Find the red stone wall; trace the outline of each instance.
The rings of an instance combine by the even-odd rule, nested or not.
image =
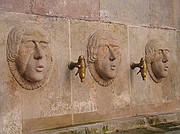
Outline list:
[[[0,0],[0,51],[1,55],[0,60],[1,62],[0,69],[0,133],[17,133],[70,126],[108,120],[113,119],[147,114],[169,112],[173,112],[180,109],[180,72],[179,68],[180,54],[180,4],[179,0]],[[8,68],[5,51],[6,47],[6,40],[9,30],[14,24],[26,22],[35,22],[45,26],[51,33],[54,45],[53,53],[55,62],[50,83],[47,87],[32,91],[28,91],[21,88],[11,75]],[[99,86],[93,79],[87,68],[87,76],[84,83],[80,83],[80,79],[74,76],[76,70],[70,71],[67,67],[69,60],[76,61],[80,53],[86,56],[87,48],[87,40],[89,35],[99,29],[105,29],[115,33],[121,41],[122,63],[119,70],[120,72],[118,77],[114,84],[108,87]],[[152,37],[159,36],[165,37],[171,44],[173,54],[172,57],[172,66],[168,78],[162,84],[158,86],[149,79],[146,82],[142,81],[140,75],[136,75],[138,70],[130,70],[130,62],[138,62],[144,54],[144,48],[146,41]]]
[[[123,24],[127,24],[146,25],[152,27],[168,27],[179,28],[179,0],[159,0],[155,1],[151,0],[146,0],[142,1],[142,0],[131,1],[123,0],[118,1],[116,0],[112,1],[104,0],[106,1],[100,0],[51,0],[53,1],[45,0],[0,0],[0,11],[7,12],[34,14],[48,17],[56,17],[74,19],[94,21],[100,21],[98,20],[107,21],[112,22],[118,22]],[[109,12],[105,12],[109,10],[110,8]]]

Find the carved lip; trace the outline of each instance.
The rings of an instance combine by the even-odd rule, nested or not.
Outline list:
[[[167,66],[163,69],[166,71],[168,71],[168,66]]]
[[[115,70],[116,69],[116,65],[112,65],[110,66],[111,70]]]
[[[38,72],[42,72],[44,70],[44,66],[42,65],[40,65],[36,67],[36,71]]]

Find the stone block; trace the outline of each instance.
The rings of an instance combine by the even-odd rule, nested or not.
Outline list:
[[[146,81],[143,81],[140,75],[141,74],[137,75],[138,69],[130,70],[130,74],[131,78],[130,77],[131,83],[131,101],[132,105],[146,104],[151,103],[155,104],[158,103],[162,103],[165,101],[170,101],[174,99],[175,95],[175,89],[174,84],[175,82],[173,77],[175,72],[174,73],[174,69],[176,65],[176,54],[175,49],[176,51],[175,44],[175,34],[174,30],[153,29],[146,28],[130,27],[129,28],[129,46],[130,58],[130,62],[134,62],[138,63],[139,62],[141,58],[145,56],[145,46],[146,44],[150,39],[160,37],[158,38],[163,38],[169,42],[171,50],[170,67],[169,72],[167,78],[163,79],[163,81],[159,83],[155,83],[150,77],[148,71]]]
[[[74,69],[71,73],[72,81],[72,85],[73,103],[74,113],[81,113],[97,111],[102,110],[108,110],[116,108],[120,108],[124,107],[128,105],[130,100],[129,92],[128,77],[128,68],[125,67],[129,65],[128,60],[127,33],[127,29],[126,26],[122,25],[106,23],[89,22],[79,21],[71,21],[71,50],[71,60],[75,62],[76,60],[76,63],[79,56],[79,55],[83,55],[87,62],[87,46],[89,37],[94,33],[99,30],[104,30],[109,31],[117,36],[118,42],[119,40],[120,48],[119,48],[121,55],[121,61],[119,65],[118,73],[114,81],[111,85],[105,87],[100,85],[95,81],[91,75],[88,64],[86,62],[87,66],[86,75],[85,81],[81,83],[79,78],[74,75],[78,71]]]
[[[159,0],[153,1],[155,0],[150,0],[150,7],[151,15],[150,13],[151,18],[150,22],[153,27],[176,27],[174,26],[173,9],[173,2],[170,0]]]
[[[178,0],[173,0],[174,4],[173,2],[174,6],[174,22],[175,26],[179,31],[180,29],[180,1]]]
[[[100,19],[103,21],[116,22],[124,24],[125,24],[144,25],[149,26],[150,20],[150,13],[149,4],[149,0],[112,0],[101,0],[100,3]]]
[[[17,1],[11,0],[1,0],[0,3],[0,11],[12,12],[25,13],[30,13],[30,0],[15,0]]]
[[[131,115],[132,113],[132,109],[130,107],[126,107],[124,108],[119,108],[112,110],[101,110],[93,112],[89,112],[76,114],[72,115],[74,116],[74,124],[77,125],[81,124],[85,124],[93,122],[97,122],[95,123],[101,122],[107,120],[115,119],[116,118],[127,117]]]
[[[64,127],[72,125],[71,118],[73,116],[69,115],[65,115],[63,116],[48,117],[42,118],[32,119],[28,119],[23,121],[23,133],[35,133],[39,131],[51,129],[55,129],[60,127]]]
[[[77,1],[65,0],[55,0],[51,1],[47,0],[34,0],[32,4],[32,12],[36,14],[52,16],[58,16],[62,17],[73,18],[89,20],[99,20],[99,0],[81,0]]]
[[[6,15],[8,14],[0,14],[0,29],[1,27],[0,35],[0,51],[1,55],[0,62],[1,62],[0,67],[1,68],[0,73],[1,77],[0,78],[0,96],[1,94],[0,101],[0,121],[1,119],[0,126],[0,133],[5,133],[3,134],[10,133],[21,133],[22,127],[22,112],[21,108],[22,102],[21,91],[19,90],[18,89],[19,86],[14,79],[12,79],[6,59],[6,49],[7,35],[10,27],[10,23],[13,24],[13,21],[12,21],[8,23],[7,19],[10,18],[14,18],[11,16]]]
[[[50,117],[51,116],[61,116],[66,115],[71,113],[71,101],[70,78],[70,74],[67,66],[70,59],[69,42],[68,24],[69,24],[67,20],[59,19],[47,19],[43,17],[20,14],[10,13],[0,13],[0,20],[1,24],[0,26],[1,30],[0,35],[0,50],[2,54],[0,59],[1,63],[0,68],[1,68],[0,73],[2,77],[0,77],[0,85],[1,103],[0,107],[1,127],[1,133],[20,133],[22,130],[22,121],[24,120]],[[53,57],[53,67],[50,79],[45,86],[39,88],[34,90],[27,90],[21,87],[14,78],[11,73],[9,69],[6,57],[6,49],[7,37],[10,29],[16,25],[21,24],[33,24],[35,23],[39,25],[49,32],[51,41],[50,46]]]
[[[61,134],[68,133],[99,133],[134,133],[171,133],[172,130],[174,131],[172,132],[178,133],[179,131],[177,130],[179,119],[179,112],[174,112],[176,113],[167,113],[155,114],[151,114],[143,116],[131,117],[119,118],[106,121],[97,122],[92,125],[93,124],[81,124],[77,126],[73,127],[64,128],[60,128],[53,130],[47,130],[35,133],[35,134],[50,133],[56,134],[57,133],[63,133]],[[170,131],[169,128],[170,127],[172,128]],[[151,127],[153,124],[153,128]],[[158,128],[161,127],[160,129]]]
[[[179,79],[180,73],[180,69],[179,68],[180,64],[179,60],[180,62],[180,31],[177,31],[176,36],[176,56],[177,54],[176,60],[176,64],[174,72],[175,72],[174,79],[175,79],[175,83],[176,95],[179,100],[180,96],[180,92],[179,90],[180,88],[180,84],[178,83],[180,83]]]
[[[53,116],[57,116],[71,113],[71,93],[70,86],[71,88],[70,81],[70,76],[67,65],[68,65],[69,60],[70,56],[68,37],[69,37],[68,28],[68,21],[59,19],[60,20],[52,21],[46,20],[42,20],[42,24],[38,18],[37,20],[39,25],[46,26],[46,30],[51,34],[51,43],[53,58],[53,68],[49,83],[46,86],[36,90],[36,89],[32,91],[23,90],[23,119],[29,119],[36,118]],[[35,108],[36,110],[33,109]]]

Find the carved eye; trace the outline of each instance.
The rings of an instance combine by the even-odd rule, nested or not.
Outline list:
[[[33,41],[27,41],[26,43],[25,41],[23,45],[27,48],[35,48],[35,45]]]
[[[108,51],[108,47],[106,46],[102,46],[99,48],[101,54],[102,53],[107,53]]]
[[[112,49],[110,50],[112,50],[114,54],[118,56],[120,54],[119,47],[118,46],[114,46],[110,48]]]
[[[119,52],[119,47],[116,46],[112,48],[113,52],[116,52],[114,53]]]
[[[166,55],[169,55],[170,53],[171,52],[167,49],[166,49],[164,50],[163,50]]]
[[[156,54],[161,55],[162,55],[163,50],[159,49],[156,53]]]
[[[40,42],[40,45],[42,49],[47,49],[48,47],[48,43],[44,42]]]
[[[109,51],[108,50],[108,47],[103,47],[102,51],[103,50],[105,52]]]

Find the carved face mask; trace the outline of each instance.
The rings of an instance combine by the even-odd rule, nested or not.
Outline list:
[[[48,64],[48,60],[47,56],[49,55],[49,51],[48,41],[45,36],[41,35],[38,31],[35,31],[29,35],[23,35],[23,36],[20,47],[19,46],[18,56],[16,62],[18,69],[18,70],[23,77],[27,80],[31,82],[36,82],[40,81],[44,78],[47,73],[49,67]]]
[[[45,85],[48,81],[50,77],[51,69],[52,71],[53,59],[51,53],[50,44],[50,40],[48,32],[37,24],[34,24],[30,23],[32,24],[28,24],[18,25],[16,26],[11,29],[8,35],[6,53],[7,51],[7,59],[10,70],[13,76],[18,83],[24,88],[30,90],[36,89]]]
[[[160,49],[156,51],[154,55],[154,60],[151,65],[152,65],[152,70],[154,74],[156,77],[157,78],[159,79],[164,78],[168,75],[169,64],[169,60],[170,54],[169,50],[165,49]]]
[[[150,75],[154,82],[158,83],[161,82],[162,78],[163,78],[167,77],[169,68],[170,53],[170,49],[168,43],[164,40],[160,38],[156,38],[149,41],[148,42],[145,48],[146,56],[146,61],[148,69],[148,71]]]
[[[119,55],[120,55],[119,51],[119,47],[116,45],[108,43],[108,44],[101,43],[99,47],[97,55],[97,59],[94,64],[95,64],[95,68],[98,73],[100,76],[101,77],[106,80],[110,79],[114,79],[116,76],[118,71],[119,63]]]
[[[90,71],[92,76],[97,83],[102,86],[106,86],[111,85],[118,73],[118,70],[121,59],[120,55],[119,46],[118,40],[111,35],[108,31],[103,30],[99,30],[90,36],[88,43],[88,62]]]

